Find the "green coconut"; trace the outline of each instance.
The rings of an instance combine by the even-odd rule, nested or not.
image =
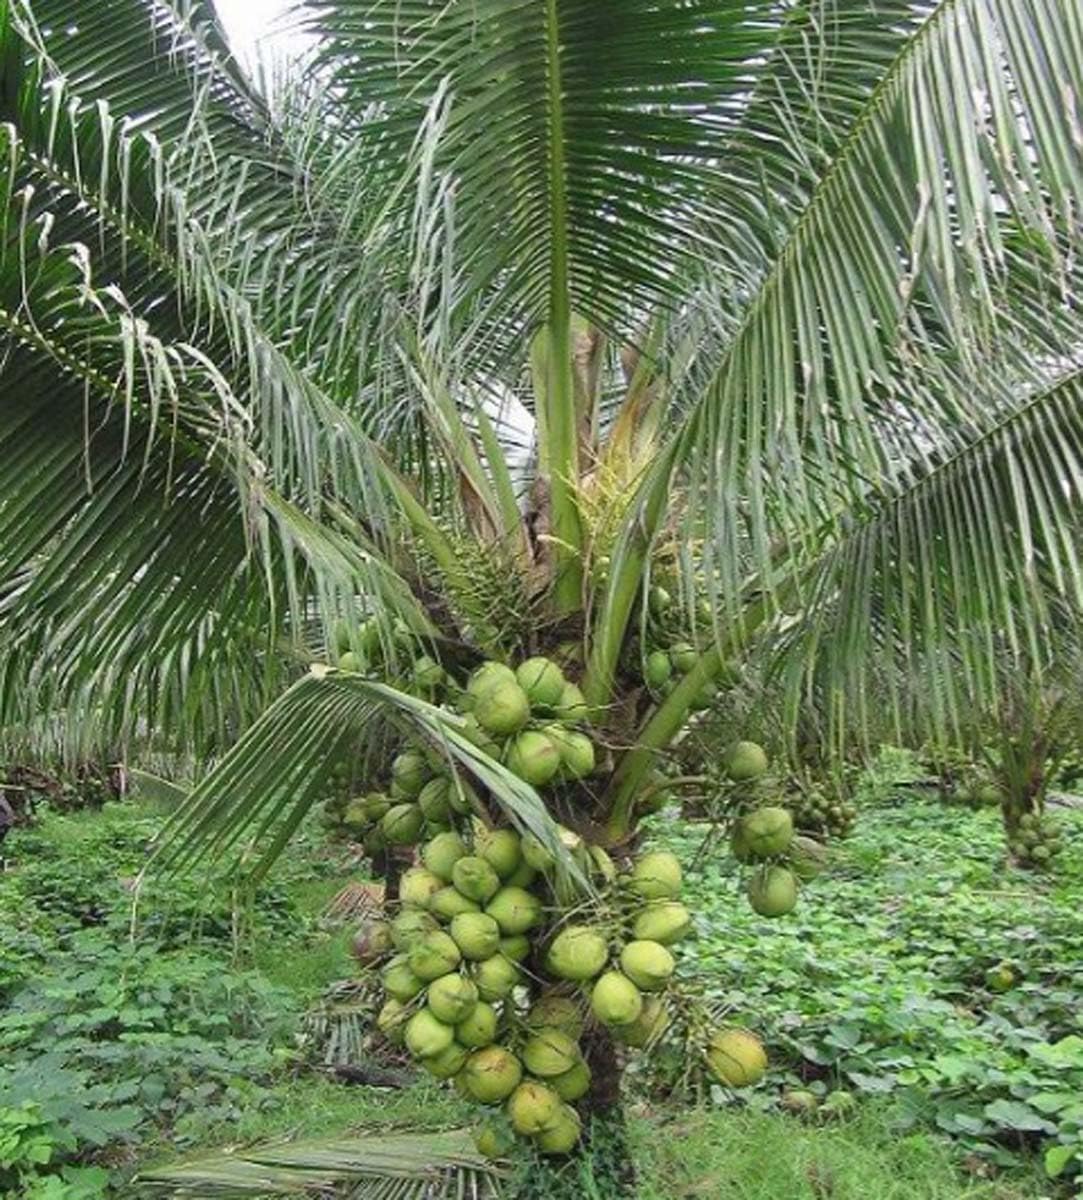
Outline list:
[[[446,883],[450,883],[455,863],[467,853],[467,849],[458,834],[454,832],[447,832],[436,835],[422,847],[422,859],[426,868]]]
[[[633,925],[634,939],[639,940],[655,941],[665,946],[670,945],[681,939],[689,932],[692,923],[690,914],[686,907],[678,901],[651,901],[637,916]]]
[[[491,830],[485,830],[475,838],[475,853],[489,864],[501,880],[506,880],[517,871],[523,862],[519,835],[512,829],[502,828]]]
[[[538,924],[542,917],[542,906],[539,898],[525,889],[506,885],[494,894],[486,906],[485,911],[496,921],[504,935],[512,935],[525,933]]]
[[[463,1045],[474,1048],[490,1045],[495,1039],[498,1026],[498,1017],[496,1011],[489,1003],[479,1000],[469,1015],[455,1026],[455,1040]]]
[[[521,729],[530,717],[530,706],[526,694],[515,681],[496,684],[481,692],[476,698],[473,712],[482,728],[491,734],[500,737],[511,735]]]
[[[382,819],[380,828],[389,845],[403,846],[415,844],[420,837],[424,823],[424,815],[419,807],[412,803],[403,803],[390,808]]]
[[[555,937],[546,956],[546,968],[559,979],[580,981],[594,978],[603,968],[608,958],[608,944],[603,934],[592,927],[585,925],[568,925]]]
[[[589,707],[582,691],[576,684],[569,682],[564,685],[559,701],[554,708],[554,714],[563,721],[571,723],[585,721],[589,715]]]
[[[445,671],[437,662],[427,655],[421,655],[414,662],[411,669],[411,674],[414,684],[425,691],[432,691],[443,683],[446,677]]]
[[[683,675],[694,668],[699,658],[699,653],[691,643],[685,642],[678,642],[669,647],[669,656],[674,669]]]
[[[780,1106],[784,1111],[799,1117],[809,1117],[815,1114],[819,1107],[819,1102],[815,1094],[806,1090],[793,1089],[783,1092],[779,1101]]]
[[[437,930],[414,942],[408,952],[409,967],[419,979],[429,982],[456,969],[461,961],[461,952],[452,938],[445,932]]]
[[[405,1027],[405,1044],[414,1056],[420,1058],[432,1057],[441,1053],[453,1043],[453,1029],[439,1020],[427,1009],[423,1008],[410,1018]]]
[[[452,972],[435,979],[429,984],[426,995],[428,1005],[434,1016],[444,1023],[454,1025],[466,1019],[478,1002],[478,992],[474,982],[460,974]]]
[[[566,681],[560,667],[554,662],[547,658],[539,656],[527,659],[515,671],[517,681],[534,707],[551,708],[559,704]]]
[[[490,1002],[505,998],[521,980],[520,968],[513,962],[499,953],[478,963],[475,969],[474,979],[481,999]]]
[[[524,888],[529,888],[536,879],[538,872],[524,859],[514,871],[503,882],[508,885]]]
[[[489,1045],[471,1053],[463,1068],[467,1090],[473,1099],[484,1104],[497,1104],[508,1098],[520,1084],[522,1077],[522,1063],[511,1051],[496,1045]]]
[[[386,1000],[377,1016],[377,1026],[386,1039],[394,1044],[402,1044],[408,1010],[405,1004],[393,997]]]
[[[776,866],[767,866],[757,871],[750,879],[747,886],[747,894],[749,902],[754,911],[763,916],[771,918],[781,917],[792,911],[796,905],[798,897],[798,882],[796,876],[787,868]]]
[[[739,823],[743,843],[748,855],[755,859],[762,859],[783,854],[789,849],[794,837],[793,819],[789,810],[781,806],[773,805],[762,807],[742,817]]]
[[[594,771],[596,763],[594,744],[586,734],[557,724],[546,725],[543,732],[558,749],[562,769],[570,778],[577,779],[585,777]]]
[[[679,860],[670,851],[655,851],[643,855],[634,863],[629,880],[629,887],[638,895],[647,900],[664,899],[673,899],[679,895],[682,883],[682,872]]]
[[[432,773],[425,757],[419,750],[407,750],[396,756],[391,765],[391,775],[401,794],[411,798],[417,797]]]
[[[718,1081],[731,1088],[741,1088],[754,1085],[762,1079],[767,1069],[768,1061],[761,1040],[748,1030],[736,1028],[718,1030],[712,1037],[707,1048],[706,1055],[708,1066]]]
[[[501,937],[498,949],[500,953],[512,961],[517,963],[525,961],[530,955],[532,948],[531,940],[525,934],[517,934],[512,936]]]
[[[547,1084],[566,1102],[581,1098],[589,1090],[591,1079],[591,1071],[586,1062],[581,1059],[571,1068],[562,1074],[548,1079]]]
[[[640,990],[651,992],[659,990],[665,986],[675,970],[675,959],[668,949],[658,942],[649,940],[634,940],[625,945],[620,954],[620,968]]]
[[[583,1018],[579,1004],[573,998],[550,992],[542,995],[531,1007],[526,1018],[526,1026],[533,1031],[548,1028],[560,1030],[577,1041],[583,1030]]]
[[[828,850],[823,844],[810,837],[803,835],[796,835],[792,841],[788,854],[789,867],[801,882],[808,882],[820,875],[826,868],[828,861]]]
[[[494,919],[486,914],[479,913],[461,913],[452,918],[450,926],[450,934],[460,949],[464,958],[473,961],[479,961],[490,957],[499,951],[501,937],[499,927]]]
[[[417,803],[426,819],[431,822],[447,822],[452,812],[450,800],[453,784],[447,777],[438,777],[429,780],[422,788],[417,798]]]
[[[548,1086],[532,1080],[526,1080],[518,1085],[511,1094],[508,1100],[506,1111],[513,1128],[521,1135],[532,1136],[552,1126],[564,1107],[560,1097]]]
[[[523,1063],[529,1073],[542,1078],[559,1075],[571,1070],[580,1057],[578,1045],[566,1032],[556,1028],[542,1028],[528,1039],[522,1050]]]
[[[480,809],[480,803],[476,791],[469,784],[458,778],[453,778],[448,781],[447,800],[451,812],[463,816],[468,815]]]
[[[414,942],[432,932],[438,927],[433,917],[426,912],[411,908],[399,914],[391,923],[391,939],[395,948],[401,952],[406,952]]]
[[[402,1002],[406,1002],[412,999],[422,991],[424,983],[411,969],[406,956],[400,954],[389,961],[380,975],[385,990],[391,997]]]
[[[664,1004],[660,997],[652,995],[644,996],[643,1008],[635,1021],[615,1029],[615,1035],[623,1043],[634,1048],[643,1048],[653,1043],[663,1034],[669,1023],[669,1017]]]
[[[528,832],[521,837],[521,850],[525,863],[537,872],[546,871],[554,865],[555,860],[551,852],[534,833]]]
[[[547,1155],[560,1155],[569,1153],[576,1145],[581,1135],[581,1127],[580,1120],[575,1110],[566,1104],[562,1104],[560,1111],[552,1123],[537,1134],[533,1140],[540,1152]]]
[[[459,915],[470,913],[480,913],[481,909],[479,904],[462,895],[455,887],[450,885],[442,888],[432,896],[429,905],[429,912],[442,920],[449,922]]]
[[[365,853],[371,857],[381,853],[387,849],[388,843],[381,827],[377,826],[366,832],[362,842]]]
[[[470,1053],[469,1049],[454,1042],[437,1055],[422,1058],[421,1064],[428,1074],[440,1080],[447,1080],[457,1075],[462,1069]]]
[[[647,656],[644,666],[644,679],[648,686],[654,689],[660,688],[671,679],[673,668],[669,654],[663,650],[655,650]]]
[[[404,872],[399,881],[399,898],[402,905],[409,908],[426,909],[433,895],[443,886],[443,881],[425,867],[413,867]]]
[[[736,782],[746,782],[756,779],[765,774],[768,768],[768,761],[765,751],[757,743],[749,741],[737,741],[728,748],[723,759],[723,766],[730,778]]]
[[[545,733],[535,730],[525,730],[509,742],[504,763],[510,771],[534,787],[542,787],[552,780],[563,763],[557,746]]]
[[[467,696],[475,699],[487,691],[498,685],[517,682],[515,672],[505,664],[493,661],[486,661],[471,676],[467,684],[466,691]]]
[[[340,671],[355,673],[361,673],[364,669],[364,664],[360,656],[353,651],[348,651],[341,655],[338,662],[338,667]]]
[[[643,997],[640,991],[626,976],[616,971],[607,971],[597,979],[591,991],[591,1010],[601,1023],[608,1026],[628,1025],[638,1018],[643,1008]]]
[[[515,1148],[515,1138],[511,1130],[495,1122],[488,1122],[475,1132],[474,1139],[475,1146],[479,1154],[488,1159],[494,1160],[508,1157]]]
[[[388,795],[381,792],[368,792],[363,799],[364,810],[370,820],[375,821],[380,821],[392,806],[392,802]]]
[[[651,614],[657,617],[664,616],[672,606],[673,600],[668,590],[662,586],[655,584],[648,591],[648,604]]]
[[[471,900],[484,903],[493,897],[500,888],[500,879],[490,864],[480,857],[470,855],[460,858],[455,864],[452,875],[453,884],[460,893]]]
[[[343,812],[341,820],[348,830],[355,832],[363,831],[371,821],[364,798],[357,798],[350,801]]]

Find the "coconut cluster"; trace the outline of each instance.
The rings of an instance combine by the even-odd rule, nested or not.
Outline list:
[[[796,833],[792,816],[788,809],[779,805],[766,805],[744,814],[734,822],[730,843],[732,853],[738,861],[754,868],[746,884],[747,898],[754,911],[765,917],[776,918],[789,914],[797,904],[800,884],[816,877],[826,867],[826,851],[821,843],[810,837]]]
[[[1009,832],[1009,848],[1014,858],[1023,865],[1042,869],[1051,865],[1063,848],[1063,837],[1057,825],[1046,816],[1036,812],[1027,812],[1020,817],[1015,828]]]
[[[798,787],[784,797],[783,802],[790,811],[797,828],[822,837],[842,839],[851,833],[857,815],[856,808],[846,798],[819,782],[803,781]]]

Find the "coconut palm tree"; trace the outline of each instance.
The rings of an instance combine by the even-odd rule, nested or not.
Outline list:
[[[175,824],[175,859],[186,864],[235,852],[265,870],[326,786],[336,758],[382,754],[391,727],[437,745],[506,815],[561,854],[549,814],[611,849],[627,843],[655,765],[731,661],[754,650],[784,683],[788,717],[816,704],[835,738],[881,726],[949,730],[995,699],[1005,656],[1044,657],[1051,605],[1075,611],[1083,594],[1077,542],[1083,439],[1077,214],[1083,210],[1083,9],[1059,0],[633,0],[310,1],[303,12],[317,47],[299,79],[253,80],[231,59],[211,0],[3,0],[2,443],[0,482],[0,721],[7,740],[57,738],[66,749],[148,743],[218,756]],[[419,653],[458,684],[481,661],[558,653],[583,694],[599,770],[540,799],[536,790],[477,747],[417,674]],[[681,642],[678,675],[650,656]]]

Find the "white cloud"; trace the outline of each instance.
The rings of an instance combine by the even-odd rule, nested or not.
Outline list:
[[[274,56],[300,54],[309,40],[296,30],[296,0],[218,0],[217,8],[237,56],[252,64],[259,53],[269,53]]]

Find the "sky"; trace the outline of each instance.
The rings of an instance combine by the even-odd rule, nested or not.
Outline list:
[[[217,7],[233,46],[239,57],[251,62],[259,45],[276,53],[287,54],[304,46],[304,40],[284,29],[289,23],[288,12],[296,7],[296,0],[217,0]]]

